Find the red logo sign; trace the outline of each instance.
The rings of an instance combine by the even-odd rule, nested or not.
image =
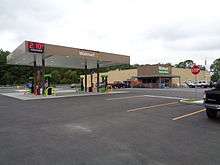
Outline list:
[[[200,73],[200,67],[198,65],[194,65],[191,69],[192,74],[196,75]]]

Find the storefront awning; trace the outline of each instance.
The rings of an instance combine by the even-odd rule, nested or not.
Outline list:
[[[134,78],[180,78],[180,76],[174,75],[148,75],[150,76],[147,75],[145,76],[137,76]]]

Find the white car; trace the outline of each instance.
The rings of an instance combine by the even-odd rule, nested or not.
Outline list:
[[[197,85],[193,82],[191,81],[187,81],[185,82],[189,88],[195,88],[196,86]]]
[[[189,88],[196,88],[194,87],[206,88],[210,86],[210,84],[208,82],[204,81],[200,81],[196,82],[188,81],[189,82],[185,82]]]
[[[210,84],[208,82],[204,81],[199,81],[196,85],[197,87],[206,88],[210,86]]]

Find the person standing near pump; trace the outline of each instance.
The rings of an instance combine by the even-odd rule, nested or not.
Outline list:
[[[46,80],[45,83],[45,89],[48,88],[48,80]]]

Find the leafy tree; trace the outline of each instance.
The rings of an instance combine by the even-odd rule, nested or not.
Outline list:
[[[7,64],[7,56],[11,53],[8,51],[3,51],[1,48],[0,51],[0,84],[3,85],[20,85],[26,83],[24,82],[28,82],[28,78],[32,76],[33,76],[33,68],[28,66],[10,65]]]
[[[210,69],[213,73],[212,78],[211,76],[211,80],[215,82],[216,81],[220,79],[220,58],[218,59],[216,59],[210,67]]]
[[[53,70],[50,72],[48,73],[51,73],[51,83],[54,84],[60,84],[61,76],[58,70]]]
[[[188,69],[192,68],[192,67],[194,64],[195,63],[191,60],[185,60],[187,61],[180,62],[180,63],[175,65],[176,68],[184,68],[184,69],[188,68]],[[205,66],[201,65],[199,65],[200,69],[202,70],[206,70]]]
[[[8,54],[9,56],[10,52],[8,51],[3,51],[3,49],[0,49],[0,65],[6,64],[6,59]]]
[[[64,79],[65,81],[64,82],[68,84],[75,83],[79,82],[78,81],[77,71],[76,73],[76,71],[68,70],[64,73]]]
[[[192,68],[192,67],[194,63],[192,60],[186,60],[184,63],[187,69],[188,68]]]
[[[180,62],[180,63],[175,65],[176,68],[191,68],[193,65],[195,63],[191,60],[185,60],[187,61]]]
[[[14,78],[10,72],[5,72],[3,76],[1,81],[2,81],[4,85],[8,84],[12,84],[10,83],[13,82]]]

